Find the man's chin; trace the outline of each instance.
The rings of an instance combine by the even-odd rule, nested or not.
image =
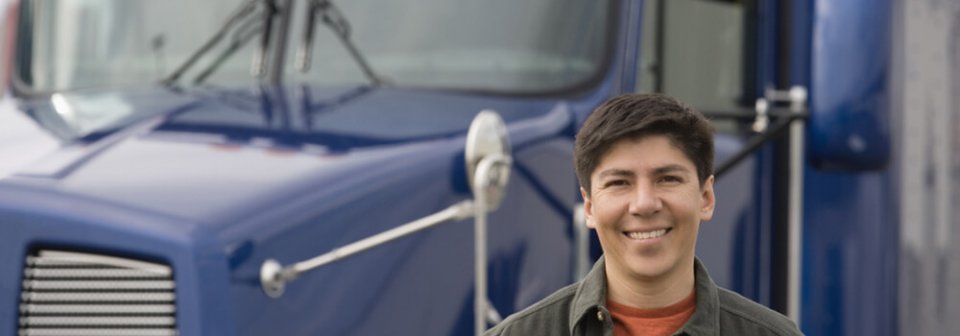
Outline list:
[[[643,258],[645,259],[632,261],[630,267],[630,275],[638,280],[645,281],[657,281],[667,278],[668,275],[671,268],[668,262],[659,258]]]

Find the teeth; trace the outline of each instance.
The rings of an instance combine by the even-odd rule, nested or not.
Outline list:
[[[660,237],[666,234],[667,229],[662,229],[658,230],[645,232],[628,232],[627,234],[629,238],[639,240],[655,238]]]

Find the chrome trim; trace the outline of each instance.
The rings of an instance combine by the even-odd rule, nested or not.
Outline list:
[[[44,250],[26,258],[19,311],[19,335],[176,335],[175,284],[172,277],[172,269],[165,265],[115,257],[73,252]]]
[[[176,287],[173,282],[165,281],[119,281],[115,280],[105,281],[75,281],[71,280],[65,281],[50,281],[28,280],[23,282],[24,289],[47,290],[53,290],[58,289],[69,290],[172,290]]]
[[[470,188],[476,198],[479,192],[484,192],[489,210],[496,210],[504,196],[506,186],[509,180],[509,168],[505,171],[500,170],[492,171],[489,178],[496,182],[485,189],[477,189],[475,175],[481,160],[492,155],[499,155],[509,157],[510,145],[505,123],[496,111],[489,110],[482,110],[472,121],[467,134],[464,155],[466,167],[467,180],[470,181]]]
[[[755,103],[755,107],[756,117],[751,127],[753,131],[759,133],[763,133],[768,128],[769,124],[769,105],[768,101],[764,98],[758,98]]]
[[[486,312],[486,322],[492,325],[498,324],[502,322],[503,318],[495,308],[492,303],[488,299],[486,300],[488,308]]]
[[[164,265],[134,260],[98,255],[56,251],[41,251],[39,256],[31,256],[27,258],[27,262],[28,266],[87,266],[100,265],[105,266],[136,269],[157,273],[164,276],[171,276],[170,268]]]
[[[152,327],[161,326],[173,326],[176,320],[172,317],[142,317],[138,316],[116,317],[82,317],[60,316],[29,316],[20,318],[21,325],[26,324],[36,324],[48,326],[101,326],[105,325],[116,326],[148,326]]]
[[[118,305],[86,305],[66,304],[62,305],[52,304],[21,304],[19,308],[21,313],[44,314],[81,314],[90,313],[115,315],[132,314],[172,314],[176,311],[173,305],[165,304],[141,305],[120,304]]]
[[[787,294],[786,315],[799,325],[800,321],[800,299],[802,256],[803,214],[803,184],[805,127],[804,120],[794,118],[789,125],[789,157],[787,233],[788,237]],[[760,108],[766,109],[767,102],[789,102],[791,114],[799,115],[805,113],[807,109],[808,90],[801,86],[793,86],[788,90],[776,90],[769,87],[765,92],[765,98],[758,99],[757,103],[758,115],[758,121],[754,124],[756,128],[762,115],[765,119],[765,112],[761,113]]]
[[[804,140],[805,128],[804,121],[794,119],[790,126],[790,142],[789,157],[790,162],[789,191],[789,207],[788,220],[789,234],[788,289],[787,315],[799,325],[801,320],[800,307],[801,270],[802,256],[803,221],[803,198]],[[794,86],[788,91],[792,113],[802,113],[806,108],[807,92],[805,88],[800,86]]]
[[[63,268],[59,269],[28,269],[23,272],[27,277],[36,278],[62,278],[85,279],[90,278],[107,279],[111,278],[144,279],[162,279],[170,276],[162,273],[155,272],[148,270],[122,269],[75,268]]]
[[[363,239],[341,247],[335,248],[329,252],[313,258],[284,267],[277,261],[269,258],[261,267],[260,279],[263,291],[271,298],[277,298],[282,295],[286,283],[295,279],[303,273],[348,257],[394,240],[448,221],[458,221],[469,217],[474,204],[468,200],[456,204],[434,214]]]
[[[574,206],[572,223],[575,235],[574,268],[573,279],[577,281],[584,278],[591,268],[589,253],[589,229],[586,224],[586,219],[583,201],[579,202]]]
[[[487,213],[493,210],[489,207],[490,197],[496,197],[493,201],[499,203],[503,196],[503,190],[491,193],[486,191],[492,188],[498,188],[505,189],[506,182],[503,178],[504,170],[510,171],[511,159],[501,153],[493,153],[482,158],[478,163],[472,184],[475,195],[474,211],[475,279],[474,304],[475,312],[475,336],[481,336],[487,328],[488,317],[499,317],[499,314],[489,300],[487,293]]]
[[[17,335],[24,336],[178,336],[178,331],[167,329],[116,329],[112,328],[94,329],[73,329],[52,328],[48,329],[33,329],[26,331],[20,331]]]
[[[28,302],[123,302],[174,302],[174,293],[74,293],[62,292],[54,293],[33,292],[22,294],[21,299]]]

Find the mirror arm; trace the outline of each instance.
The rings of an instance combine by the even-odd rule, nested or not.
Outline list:
[[[750,155],[759,148],[773,139],[778,137],[788,130],[791,123],[796,120],[804,120],[808,117],[807,113],[795,113],[788,116],[781,117],[768,127],[761,133],[750,138],[746,144],[736,153],[730,158],[718,165],[714,173],[715,179],[719,179],[724,174]]]
[[[780,136],[794,124],[801,128],[808,118],[810,114],[806,104],[808,92],[803,86],[795,86],[786,91],[781,91],[769,89],[765,91],[765,97],[758,99],[755,105],[754,123],[750,127],[759,134],[751,138],[733,157],[718,165],[714,173],[715,178],[719,179],[722,175],[769,141]],[[786,108],[770,109],[770,102],[777,103],[790,103],[786,111],[781,111]],[[772,126],[768,123],[770,116],[775,116],[779,119]],[[733,114],[743,116],[740,112]]]
[[[462,220],[474,216],[475,278],[475,335],[480,336],[486,331],[488,323],[498,324],[502,318],[487,296],[487,214],[497,209],[505,196],[512,164],[506,127],[499,115],[495,111],[483,110],[475,117],[467,133],[464,155],[468,180],[475,199],[462,201],[436,213],[332,250],[319,256],[284,267],[275,259],[268,259],[261,265],[260,278],[262,289],[268,297],[277,298],[283,294],[286,283],[295,279],[304,273],[397,239],[446,222]]]
[[[476,261],[483,261],[483,267],[477,267],[478,278],[485,280],[478,283],[478,292],[483,292],[485,297],[486,281],[486,253],[486,213],[490,211],[484,193],[477,193],[476,200],[464,200],[438,212],[380,233],[334,249],[322,255],[284,267],[275,259],[268,259],[261,267],[261,284],[265,293],[270,297],[276,298],[282,295],[286,283],[298,278],[301,274],[340,260],[394,240],[446,222],[457,221],[472,217],[476,220],[475,229]],[[509,156],[498,154],[490,154],[480,161],[473,183],[479,190],[498,186],[497,180],[504,178],[505,172],[501,169],[510,169],[511,160]],[[489,309],[493,309],[492,305],[477,311],[482,312],[485,320]]]
[[[448,221],[457,221],[468,218],[474,214],[474,203],[470,200],[465,200],[433,214],[341,247],[335,248],[329,252],[313,258],[284,267],[280,263],[273,259],[266,260],[261,268],[261,283],[264,291],[269,297],[276,298],[282,295],[285,284],[295,279],[304,273],[383,244],[402,237]]]
[[[502,185],[500,181],[505,178],[503,169],[509,170],[512,161],[509,156],[499,153],[495,153],[483,157],[478,164],[472,183],[475,191],[474,214],[475,275],[474,308],[475,336],[481,336],[487,330],[487,321],[496,321],[500,316],[489,300],[487,293],[487,213],[493,209],[488,209],[487,188],[495,188]]]

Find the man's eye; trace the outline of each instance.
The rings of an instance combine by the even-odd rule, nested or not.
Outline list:
[[[661,177],[661,181],[667,183],[678,183],[683,182],[683,179],[678,176],[669,175]]]
[[[604,187],[612,187],[623,186],[627,185],[627,182],[624,180],[611,180],[613,181],[609,181],[604,184]]]

